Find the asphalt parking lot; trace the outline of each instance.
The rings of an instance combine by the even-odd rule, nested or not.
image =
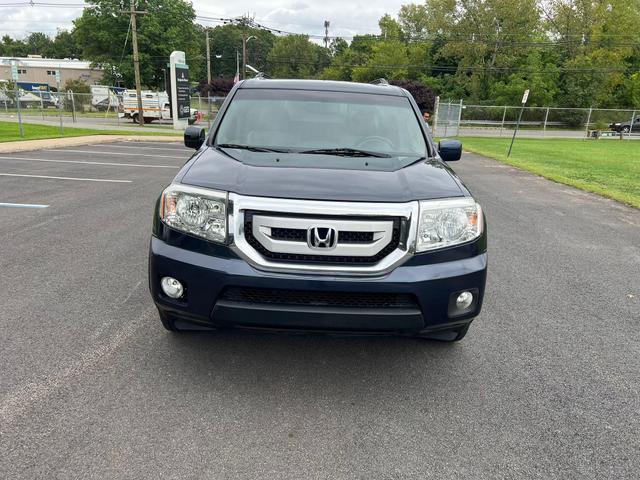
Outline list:
[[[155,198],[191,153],[179,145],[141,142],[88,146],[0,155],[0,203],[30,204],[30,208],[0,207],[0,272],[0,478],[221,478],[360,479],[451,478],[639,478],[640,456],[640,211],[558,184],[469,153],[454,167],[487,211],[490,240],[490,269],[484,309],[461,344],[449,345],[403,338],[351,338],[233,334],[172,335],[162,329],[147,290],[146,268],[151,214]]]

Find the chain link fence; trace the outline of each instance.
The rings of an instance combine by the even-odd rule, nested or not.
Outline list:
[[[39,123],[59,123],[61,117],[63,125],[89,127],[117,127],[134,125],[133,115],[138,109],[128,108],[122,97],[113,93],[102,95],[88,93],[60,92],[33,92],[0,90],[0,120],[16,120],[19,110],[24,122],[35,121]],[[144,108],[145,125],[159,128],[172,128],[172,122],[168,101],[165,92],[145,92]],[[202,97],[196,94],[191,99],[191,104],[197,124],[210,126],[225,97]]]
[[[595,137],[604,138],[618,138],[627,139],[640,138],[640,110],[626,109],[564,108],[557,107],[524,107],[518,135],[525,137],[540,138],[552,137],[565,138]],[[464,104],[462,100],[454,101],[437,99],[433,115],[432,128],[434,135],[439,137],[452,136],[511,136],[516,126],[521,106],[487,105]]]

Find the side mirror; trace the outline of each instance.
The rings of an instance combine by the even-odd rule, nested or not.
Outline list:
[[[198,149],[204,144],[205,140],[205,131],[203,127],[195,126],[189,126],[185,129],[184,136],[184,142],[185,146],[189,148]]]
[[[438,148],[439,154],[442,159],[447,162],[460,160],[462,153],[462,143],[457,140],[441,140],[438,144]]]

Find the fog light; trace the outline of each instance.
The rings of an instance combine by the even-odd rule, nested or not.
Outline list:
[[[464,310],[468,308],[472,304],[473,300],[473,295],[470,291],[465,291],[461,293],[457,296],[456,303],[456,307],[461,310]]]
[[[163,277],[161,280],[161,287],[165,294],[171,298],[177,299],[183,296],[184,291],[184,287],[179,281],[174,278],[170,277]]]

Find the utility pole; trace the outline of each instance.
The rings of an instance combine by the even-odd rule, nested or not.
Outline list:
[[[211,124],[211,88],[211,70],[210,51],[209,30],[207,27],[205,31],[206,35],[206,51],[207,73],[207,119],[209,128]]]
[[[209,30],[208,28],[205,30],[206,34],[206,53],[207,71],[207,75],[208,85],[212,84],[211,83],[211,71],[210,50]]]
[[[325,48],[329,49],[329,30],[330,22],[327,20],[324,21],[325,32],[325,36],[324,40]]]
[[[246,56],[246,47],[247,39],[246,28],[243,32],[242,41],[242,66],[241,79],[244,80],[246,75],[246,65],[247,61]]]
[[[246,15],[237,20],[237,23],[241,25],[243,29],[242,34],[242,68],[241,75],[240,79],[244,80],[246,75],[247,53],[247,40],[248,42],[247,33],[247,28],[253,23],[253,19]]]
[[[131,29],[132,33],[133,58],[134,64],[134,69],[136,88],[138,103],[138,119],[140,126],[144,126],[144,117],[142,105],[141,83],[140,74],[139,57],[137,36],[136,13],[142,13],[140,12],[136,12],[135,7],[135,0],[130,0]]]

